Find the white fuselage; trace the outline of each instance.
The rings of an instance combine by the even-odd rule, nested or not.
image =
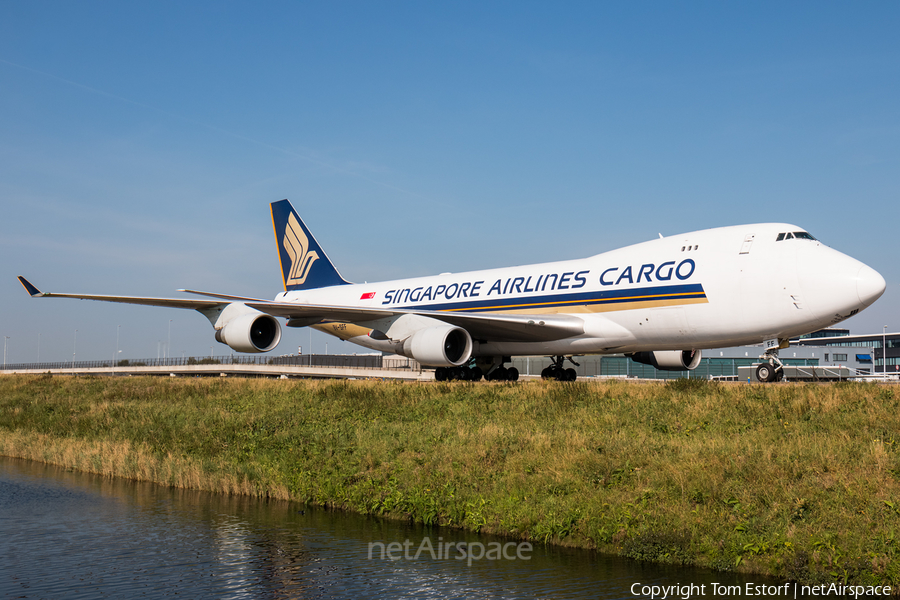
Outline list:
[[[770,223],[711,229],[649,241],[583,259],[366,284],[356,284],[282,293],[275,300],[303,304],[324,304],[353,307],[430,310],[491,314],[568,314],[584,320],[584,334],[547,342],[499,342],[475,339],[473,355],[547,355],[701,349],[756,344],[769,339],[784,340],[838,323],[874,302],[884,291],[884,279],[870,267],[813,239],[793,238],[778,240],[779,234],[804,231],[795,225]],[[398,316],[355,324],[331,322],[316,325],[319,329],[369,348],[394,352],[408,325]]]

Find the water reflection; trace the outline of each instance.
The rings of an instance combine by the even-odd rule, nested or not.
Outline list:
[[[510,542],[506,540],[306,507],[294,503],[222,496],[83,474],[37,463],[0,457],[0,594],[4,597],[94,598],[101,597],[292,598],[635,598],[629,591],[634,582],[665,584],[681,583],[742,585],[745,580],[734,575],[643,564],[589,552],[535,545],[529,560],[479,560],[433,559],[426,551],[416,560],[382,560],[377,550],[369,561],[369,545],[410,542],[414,554],[426,536],[432,544]]]

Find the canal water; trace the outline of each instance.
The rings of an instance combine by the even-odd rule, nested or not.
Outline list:
[[[316,599],[349,598],[586,598],[609,599],[646,597],[633,585],[706,585],[705,592],[690,597],[729,597],[712,593],[712,584],[742,586],[749,582],[776,585],[781,583],[723,573],[646,564],[584,551],[564,549],[536,544],[530,549],[504,539],[313,508],[296,503],[225,496],[89,475],[39,463],[0,457],[0,598],[293,598]]]

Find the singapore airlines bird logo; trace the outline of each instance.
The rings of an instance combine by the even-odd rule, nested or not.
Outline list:
[[[319,257],[316,251],[309,252],[309,240],[296,218],[294,214],[290,214],[287,223],[283,240],[283,245],[291,259],[291,267],[286,285],[302,285],[306,280],[312,265]]]

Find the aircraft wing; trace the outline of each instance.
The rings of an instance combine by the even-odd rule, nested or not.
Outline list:
[[[154,306],[201,310],[223,305],[228,303],[221,300],[203,299],[165,298],[84,294],[50,293],[42,292],[22,276],[18,276],[18,280],[32,297],[59,297],[92,300]]]
[[[59,297],[197,310],[201,311],[225,305],[233,301],[242,302],[247,306],[274,316],[306,321],[311,323],[328,320],[358,323],[407,314],[413,314],[433,318],[466,329],[473,338],[494,341],[517,342],[537,342],[563,339],[584,333],[583,320],[575,316],[550,314],[542,315],[503,314],[485,312],[452,312],[351,307],[330,305],[317,305],[267,301],[259,299],[189,290],[179,290],[211,297],[207,299],[169,298],[57,293],[42,292],[22,276],[18,276],[19,281],[32,297]]]
[[[550,341],[576,336],[585,332],[583,319],[568,315],[531,315],[472,312],[465,313],[419,310],[406,310],[302,304],[283,302],[246,302],[246,305],[271,315],[300,320],[318,319],[358,323],[407,314],[413,314],[436,319],[466,329],[473,338],[495,341],[522,342]]]
[[[502,314],[490,313],[451,313],[431,311],[415,313],[435,318],[466,329],[473,338],[493,341],[516,342],[529,342],[552,341],[580,335],[584,333],[584,321],[576,316],[551,314],[541,315]]]

